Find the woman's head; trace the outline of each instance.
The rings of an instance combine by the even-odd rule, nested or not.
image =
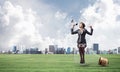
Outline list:
[[[81,28],[85,28],[85,24],[82,22],[80,22],[79,27]]]

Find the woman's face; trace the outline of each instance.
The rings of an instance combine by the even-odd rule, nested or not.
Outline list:
[[[81,28],[83,28],[83,24],[81,22],[79,26]]]

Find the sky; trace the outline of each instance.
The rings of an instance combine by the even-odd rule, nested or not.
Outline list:
[[[70,23],[73,18],[75,22],[83,22],[86,24],[86,28],[89,32],[90,30],[89,26],[92,25],[94,30],[93,34],[92,36],[86,35],[87,43],[87,47],[92,49],[93,43],[98,43],[99,45],[99,49],[101,50],[105,50],[114,49],[120,47],[120,30],[119,32],[120,26],[120,1],[118,0],[0,0],[0,51],[3,50],[8,50],[12,49],[13,46],[17,46],[24,49],[26,48],[37,47],[40,49],[38,50],[44,50],[44,49],[49,47],[49,45],[58,45],[58,47],[66,47],[64,48],[71,47],[77,47],[77,35],[71,35],[70,31],[71,27],[72,24]],[[78,26],[76,26],[75,29],[78,29]]]

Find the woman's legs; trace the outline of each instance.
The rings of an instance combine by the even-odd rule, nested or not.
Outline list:
[[[85,48],[83,46],[82,51],[82,55],[83,63],[85,63],[85,57],[84,59],[85,52],[84,54],[85,50],[84,51]]]
[[[78,44],[79,51],[80,57],[80,63],[85,63],[85,59],[84,57],[85,53],[84,55],[85,49],[84,51],[85,47],[82,47],[82,46]]]
[[[85,51],[83,50],[86,48],[82,47],[79,47],[79,51],[81,60],[80,63],[85,63],[84,54]]]
[[[80,47],[79,46],[79,51],[80,59],[80,63],[82,63],[82,52]]]

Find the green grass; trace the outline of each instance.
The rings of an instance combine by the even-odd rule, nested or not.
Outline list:
[[[79,62],[79,55],[43,55],[27,54],[29,55],[21,54],[9,54],[11,55],[5,54],[0,54],[0,72],[120,72],[120,55],[86,55],[86,64],[84,65],[80,65]],[[105,57],[107,57],[109,60],[110,64],[108,66],[104,67],[98,65],[98,60],[100,56]]]

